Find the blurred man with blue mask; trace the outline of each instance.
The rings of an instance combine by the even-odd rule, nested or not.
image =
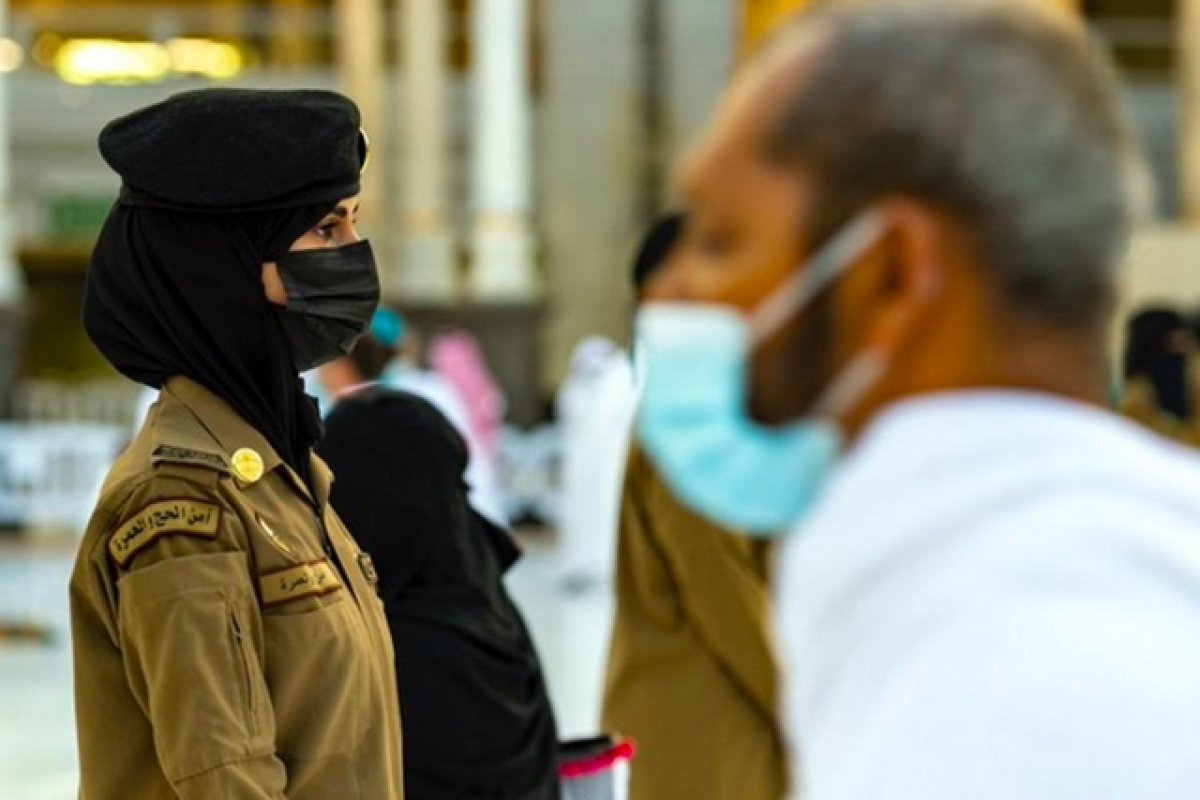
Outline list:
[[[784,534],[813,503],[841,445],[835,417],[862,397],[884,368],[881,354],[868,350],[852,361],[813,405],[813,412],[801,421],[770,429],[749,419],[745,396],[748,360],[755,350],[812,301],[883,234],[883,217],[869,212],[845,227],[810,262],[800,268],[747,314],[723,304],[658,303],[645,306],[638,314],[637,335],[646,363],[645,389],[638,415],[639,438],[681,499],[715,522],[757,537]]]
[[[721,498],[732,483],[767,515],[796,515],[778,575],[778,631],[785,664],[785,721],[800,793],[807,800],[1191,798],[1200,781],[1200,462],[1105,410],[1111,314],[1138,198],[1140,162],[1109,63],[1073,18],[1020,0],[869,0],[821,5],[786,29],[742,70],[680,173],[690,230],[670,269],[671,300],[701,309],[649,308],[641,326],[651,361],[683,375],[643,412],[639,434],[679,491]],[[776,486],[785,470],[804,502],[776,503]],[[671,426],[697,445],[668,442]],[[679,355],[693,341],[700,366]]]

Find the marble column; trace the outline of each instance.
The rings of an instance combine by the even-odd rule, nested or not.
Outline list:
[[[409,302],[450,302],[457,296],[456,249],[448,214],[449,156],[447,37],[445,0],[401,0],[397,34],[403,50],[399,61],[404,95],[398,122],[403,156],[397,163],[402,198],[399,230],[403,232],[398,248],[399,269],[394,273],[395,284],[385,286],[385,294]]]
[[[527,0],[476,0],[473,24],[475,91],[475,148],[473,168],[474,219],[472,233],[472,265],[469,290],[475,299],[497,301],[532,301],[540,292],[534,264],[535,244],[530,225],[531,177],[530,97],[527,70],[529,45],[528,40]]]
[[[11,79],[8,74],[0,73],[0,419],[8,414],[16,384],[21,334],[25,317],[24,301],[26,296],[25,285],[16,253],[10,183],[11,143],[10,132],[9,83]],[[8,31],[8,0],[0,0],[0,36],[6,36]]]
[[[315,59],[314,37],[317,31],[312,21],[318,9],[312,0],[270,0],[271,26],[269,42],[269,52],[272,65],[278,68],[293,68],[311,66]]]
[[[1177,6],[1178,53],[1177,68],[1179,115],[1179,154],[1182,216],[1189,224],[1200,224],[1200,0],[1181,0]]]
[[[10,75],[0,72],[0,307],[16,307],[24,298],[24,283],[16,257],[14,240],[13,209],[10,193],[10,167],[11,157],[9,93]],[[0,0],[0,37],[8,35],[8,0]]]
[[[372,143],[370,163],[364,176],[361,198],[360,231],[368,237],[383,233],[379,221],[385,218],[383,190],[386,176],[385,133],[383,122],[384,91],[383,78],[384,59],[383,54],[384,39],[382,3],[378,0],[334,0],[337,71],[340,90],[356,102],[361,112],[363,127]],[[385,282],[391,265],[380,262]]]

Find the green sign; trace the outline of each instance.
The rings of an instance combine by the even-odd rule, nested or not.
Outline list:
[[[63,195],[46,199],[47,237],[53,240],[88,240],[94,238],[99,232],[114,200],[111,195]]]

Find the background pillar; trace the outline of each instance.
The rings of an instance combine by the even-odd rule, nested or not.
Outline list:
[[[24,315],[25,286],[20,267],[17,261],[14,238],[13,209],[10,194],[10,164],[11,160],[9,94],[10,75],[0,72],[0,418],[8,417],[17,379],[21,331]],[[6,36],[8,29],[8,0],[0,0],[0,36]]]
[[[334,19],[337,71],[340,90],[354,101],[361,111],[363,127],[372,143],[370,165],[364,174],[361,198],[360,229],[366,235],[386,235],[378,223],[385,217],[383,186],[386,182],[379,176],[386,176],[385,133],[383,122],[384,91],[383,86],[383,12],[380,0],[334,0]],[[385,282],[395,265],[381,263],[382,278]],[[377,247],[376,253],[384,253],[385,249]]]
[[[475,87],[474,220],[472,234],[473,263],[470,278],[471,294],[481,300],[525,301],[535,299],[539,290],[534,265],[534,240],[529,223],[531,192],[530,126],[531,104],[528,87],[528,24],[526,0],[477,0],[474,17]]]
[[[387,293],[408,302],[419,301],[450,302],[457,296],[456,250],[447,209],[449,161],[448,94],[446,15],[444,0],[401,0],[397,34],[403,50],[399,61],[404,94],[399,124],[403,158],[396,160],[403,197],[399,221],[402,238],[399,243],[397,281]]]

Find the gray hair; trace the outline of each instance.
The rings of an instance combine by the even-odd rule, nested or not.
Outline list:
[[[775,44],[786,47],[789,36],[815,37],[816,49],[799,86],[784,104],[766,143],[769,157],[797,164],[817,183],[813,236],[827,235],[856,212],[887,195],[905,195],[931,203],[961,220],[973,239],[977,255],[1008,308],[1050,323],[1075,324],[1099,321],[1112,306],[1118,264],[1124,255],[1136,212],[1137,177],[1146,175],[1106,53],[1071,23],[1011,0],[893,0],[883,3],[829,4],[805,16],[795,33],[786,32]]]

